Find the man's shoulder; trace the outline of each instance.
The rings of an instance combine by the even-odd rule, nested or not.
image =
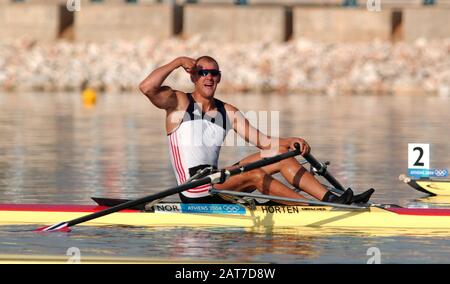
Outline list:
[[[174,90],[175,95],[180,96],[178,97],[183,97],[187,98],[187,95],[188,93],[182,91],[176,90]]]
[[[173,107],[165,109],[168,115],[174,112],[175,112],[186,109],[189,103],[189,100],[187,96],[187,93],[177,90],[173,90],[173,95],[175,99],[176,97],[176,102]]]
[[[230,111],[234,112],[239,111],[239,109],[233,105],[229,103],[225,102],[222,101],[224,105],[224,107],[226,111]]]
[[[176,90],[174,92],[176,96],[179,103],[180,104],[183,106],[185,104],[189,102],[188,94],[190,94],[182,91]]]

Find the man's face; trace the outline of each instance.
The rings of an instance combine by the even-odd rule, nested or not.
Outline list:
[[[200,93],[203,96],[208,98],[213,97],[218,84],[220,82],[221,76],[218,65],[213,62],[210,62],[206,60],[200,60],[196,66],[195,73],[193,76],[196,91]]]

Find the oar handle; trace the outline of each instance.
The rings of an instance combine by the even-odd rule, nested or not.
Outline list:
[[[326,170],[326,166],[316,160],[313,155],[309,153],[305,155],[304,154],[304,159],[309,162],[312,167],[316,169],[318,174],[322,176],[332,185],[337,189],[343,192],[346,190],[330,173]]]

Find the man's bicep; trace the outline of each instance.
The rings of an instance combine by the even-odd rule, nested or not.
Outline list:
[[[177,105],[177,100],[176,91],[171,88],[167,86],[163,86],[161,87],[160,87],[157,93],[150,96],[148,94],[147,96],[153,104],[157,107],[161,109],[169,110],[170,109],[175,109]]]

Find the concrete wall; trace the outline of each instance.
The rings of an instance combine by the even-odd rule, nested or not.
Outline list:
[[[33,5],[34,4],[49,4],[53,5],[58,4],[66,4],[67,0],[26,0],[22,2],[24,3],[18,3],[16,4],[21,4],[28,3]],[[3,1],[11,3],[14,1],[12,0],[5,0]]]
[[[325,5],[338,6],[342,6],[345,0],[247,0],[247,4],[261,4],[284,5],[299,5],[318,6]],[[422,5],[423,0],[381,0],[381,5],[411,6],[414,5]],[[197,3],[202,4],[206,3],[215,4],[224,4],[222,3],[234,4],[236,0],[197,0]],[[164,2],[170,2],[175,1],[179,4],[184,4],[188,2],[188,0],[161,0]],[[358,2],[359,6],[366,6],[366,0],[359,0]],[[438,3],[444,2],[450,0],[437,0]],[[144,0],[139,0],[137,1],[141,2]]]
[[[26,0],[22,2],[20,2],[14,3],[13,0],[0,0],[0,3],[17,4],[24,4],[28,5],[28,4],[32,5],[39,4],[54,5],[58,4],[66,6],[65,5],[67,4],[68,0]],[[79,0],[82,6],[84,5],[87,5],[91,3],[91,0]],[[105,0],[107,1],[109,0]]]
[[[93,4],[82,7],[82,12],[76,13],[75,20],[75,40],[89,41],[93,40],[98,41],[113,39],[120,39],[133,40],[148,36],[159,38],[165,38],[170,37],[173,33],[174,28],[173,24],[174,10],[174,6],[159,4],[138,5],[128,4],[119,4],[111,5]]]
[[[220,4],[218,5],[225,4],[234,4],[235,1],[233,0],[197,0],[197,4]],[[185,4],[189,2],[185,0],[178,0],[183,4]],[[167,0],[170,1],[172,0]]]
[[[418,6],[422,6],[423,4],[423,0],[380,0],[381,6],[381,8],[386,7],[403,7]],[[362,3],[360,4],[364,4],[366,3]]]
[[[404,9],[402,18],[403,26],[403,39],[406,41],[413,41],[421,37],[431,39],[450,37],[450,8],[438,8],[430,7],[428,8],[412,8]]]
[[[318,41],[329,42],[348,42],[371,41],[376,38],[384,40],[390,40],[392,27],[391,20],[391,11],[386,9],[379,12],[371,12],[361,8],[355,9],[351,8],[347,9],[339,8],[316,8],[296,7],[293,11],[293,39],[303,37]]]
[[[96,3],[91,1],[92,0],[79,0],[81,3],[81,5],[98,4],[102,4],[106,5],[113,4],[122,4],[126,3],[126,0],[104,0],[101,2]],[[25,2],[33,4],[58,4],[56,3],[62,4],[66,4],[68,0],[25,0]],[[155,4],[153,3],[158,3],[158,0],[137,0],[137,3],[150,3]],[[10,3],[13,0],[0,0],[0,4],[2,1]],[[172,0],[168,0],[166,1],[170,1]]]
[[[5,39],[14,39],[24,37],[44,41],[54,40],[58,37],[61,31],[60,26],[61,13],[67,13],[58,5],[45,5],[31,4],[25,5],[21,3],[16,4],[6,5],[0,5],[0,38]]]
[[[439,0],[437,3],[438,6],[447,7],[449,7],[450,5],[450,0]]]
[[[266,39],[277,42],[284,41],[286,36],[286,12],[284,8],[279,6],[247,6],[225,5],[203,5],[198,4],[194,5],[188,5],[184,6],[183,36],[189,37],[200,34],[206,39],[224,42],[247,42],[258,41]]]
[[[342,5],[343,1],[344,0],[274,0],[276,1],[270,0],[247,0],[248,5],[249,4],[269,4],[290,5],[317,5],[315,6],[322,5]]]
[[[167,38],[180,32],[183,23],[183,36],[190,37],[200,34],[206,39],[224,42],[247,42],[265,40],[281,42],[289,38],[291,34],[294,39],[302,37],[325,42],[344,42],[371,41],[376,38],[384,40],[401,40],[412,41],[421,37],[430,39],[450,37],[449,21],[450,17],[450,6],[445,6],[450,0],[437,1],[438,5],[426,7],[422,6],[414,6],[398,8],[389,8],[387,4],[397,2],[401,4],[407,0],[382,0],[381,12],[367,11],[366,7],[355,8],[294,6],[292,8],[279,5],[263,5],[245,6],[228,4],[203,4],[185,5],[182,13],[180,7],[164,4],[150,4],[151,0],[137,4],[117,3],[123,0],[109,0],[103,3],[92,3],[88,0],[81,0],[81,12],[70,13],[65,7],[66,0],[31,0],[27,3],[4,4],[6,0],[0,0],[0,29],[0,38],[9,39],[24,37],[40,40],[53,40],[61,37],[78,40],[98,41],[114,39],[134,40],[147,36],[158,38]],[[331,3],[337,0],[317,0]],[[258,2],[269,0],[248,0]],[[412,0],[416,5],[418,0]]]

